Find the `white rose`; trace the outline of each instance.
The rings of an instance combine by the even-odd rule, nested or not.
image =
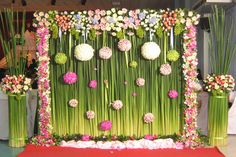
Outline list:
[[[184,12],[181,12],[180,15],[181,16],[183,17],[184,16]]]
[[[116,13],[112,15],[113,18],[117,18],[117,14]]]
[[[45,14],[43,12],[39,12],[39,16],[43,16]]]
[[[122,15],[123,12],[120,10],[118,11],[118,15]]]
[[[116,10],[115,9],[115,8],[112,8],[111,10],[114,14]]]
[[[37,17],[36,18],[37,21],[41,21],[41,17],[39,16]]]
[[[109,10],[107,10],[106,13],[107,15],[111,15],[111,11]]]
[[[116,29],[117,32],[121,31],[121,29],[122,28],[118,27]]]
[[[195,20],[194,25],[196,25],[200,22],[198,21],[196,21]]]
[[[45,17],[46,18],[50,17],[49,16],[46,12]]]
[[[192,17],[193,16],[193,12],[191,11],[189,11],[188,14],[189,17]]]
[[[116,33],[114,32],[112,32],[112,36],[116,36]]]
[[[185,23],[185,19],[183,17],[180,21],[182,24]]]
[[[26,91],[29,89],[28,86],[24,86],[23,89]]]

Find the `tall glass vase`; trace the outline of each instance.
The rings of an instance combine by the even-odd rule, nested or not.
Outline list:
[[[26,95],[10,95],[8,96],[9,112],[9,146],[12,147],[21,147],[25,146],[27,138],[27,118],[26,99]]]
[[[226,94],[221,96],[215,95],[210,95],[209,100],[208,119],[208,128],[209,134],[208,132],[209,137],[209,141],[210,145],[215,146],[223,146],[227,144],[227,137],[228,119],[228,94]]]

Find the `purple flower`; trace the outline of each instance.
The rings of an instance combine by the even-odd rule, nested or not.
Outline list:
[[[138,15],[140,20],[144,19],[146,15],[144,12],[140,12],[142,13],[138,13],[140,14]]]
[[[102,121],[100,124],[100,129],[104,131],[110,130],[112,127],[112,122],[108,120],[104,120],[106,121]]]
[[[157,20],[157,18],[156,17],[153,17],[149,18],[149,23],[151,24],[155,24]]]
[[[98,20],[94,18],[92,20],[93,25],[94,25],[98,24]]]
[[[82,141],[89,141],[90,140],[90,136],[88,135],[83,135],[81,138]]]
[[[153,136],[149,134],[148,134],[144,136],[144,139],[150,140],[154,140],[154,136]]]
[[[82,19],[81,18],[81,16],[82,15],[79,14],[75,15],[75,18],[78,20]]]
[[[129,21],[132,23],[134,23],[134,18],[130,17],[129,16]]]
[[[72,84],[76,83],[77,79],[77,77],[76,73],[72,72],[66,72],[68,73],[64,74],[63,79],[66,84]]]
[[[77,24],[76,27],[76,29],[81,29],[82,27],[82,25],[81,24]]]
[[[114,23],[115,22],[113,18],[114,17],[111,17],[108,19],[108,23]]]
[[[175,90],[171,90],[168,92],[168,96],[173,99],[177,98],[178,96],[178,92]]]
[[[90,81],[88,86],[91,88],[95,89],[97,86],[97,81],[96,80],[92,80]]]

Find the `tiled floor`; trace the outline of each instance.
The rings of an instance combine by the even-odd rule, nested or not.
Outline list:
[[[19,154],[22,150],[23,152],[23,148],[12,148],[8,147],[8,142],[6,141],[0,141],[0,157],[16,157],[18,153]],[[228,145],[224,147],[220,147],[219,149],[224,153],[226,157],[236,157],[236,135],[230,135],[228,139]]]
[[[236,157],[236,135],[229,135],[228,141],[228,145],[223,147],[219,147],[220,151],[224,153],[226,157]]]

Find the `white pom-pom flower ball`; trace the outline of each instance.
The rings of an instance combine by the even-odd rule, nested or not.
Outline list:
[[[87,61],[91,60],[94,55],[94,49],[88,44],[82,43],[84,44],[80,44],[75,47],[74,55],[76,59],[80,60],[81,61]]]
[[[159,46],[160,45],[158,45],[154,42],[146,42],[141,48],[141,53],[144,58],[148,60],[154,60],[159,57],[161,50]]]

